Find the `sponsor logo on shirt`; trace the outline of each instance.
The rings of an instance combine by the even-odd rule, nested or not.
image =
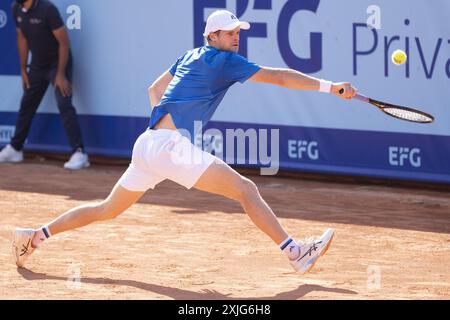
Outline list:
[[[38,24],[42,23],[42,20],[37,18],[31,18],[30,21],[31,24]]]

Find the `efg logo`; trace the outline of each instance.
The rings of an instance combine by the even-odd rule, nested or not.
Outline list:
[[[418,148],[399,147],[393,146],[389,146],[389,164],[392,166],[398,166],[402,167],[406,165],[409,165],[416,168],[421,168],[421,158],[420,154],[421,150]]]
[[[307,73],[314,73],[322,70],[322,33],[318,32],[310,32],[309,37],[309,57],[301,57],[296,54],[292,48],[291,41],[289,37],[291,20],[297,13],[302,11],[316,13],[319,8],[320,0],[298,1],[300,0],[288,0],[282,7],[277,20],[276,31],[278,48],[282,58],[288,67],[294,69]],[[227,0],[216,0],[212,1],[204,0],[194,0],[194,46],[197,47],[204,45],[204,40],[202,36],[206,21],[205,9],[213,9],[218,10],[227,8]],[[252,26],[250,30],[240,34],[240,48],[239,53],[247,58],[248,55],[248,38],[268,38],[268,24],[261,21],[249,21]],[[245,14],[249,12],[267,11],[272,10],[272,3],[276,0],[236,0],[236,14],[239,19]],[[249,6],[251,2],[254,6]]]
[[[0,10],[0,28],[2,28],[6,26],[7,22],[8,18],[7,20],[7,15],[5,11],[4,10]]]
[[[319,160],[319,151],[318,147],[319,145],[317,141],[297,140],[288,140],[288,154],[289,158],[294,159],[303,159],[307,158],[311,160]]]

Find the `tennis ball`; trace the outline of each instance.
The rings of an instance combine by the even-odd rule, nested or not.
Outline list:
[[[393,52],[392,57],[392,62],[396,65],[401,65],[405,63],[407,59],[407,56],[405,52],[401,50],[397,50]]]

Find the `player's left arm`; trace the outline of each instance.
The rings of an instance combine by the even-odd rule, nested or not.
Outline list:
[[[314,90],[319,91],[321,88],[321,80],[292,69],[280,68],[263,67],[248,79],[255,82],[272,84],[295,90]],[[340,83],[327,83],[331,85],[330,92],[341,98],[350,99],[354,97],[357,91],[349,82],[342,82]],[[322,88],[326,87],[326,83],[322,83]],[[344,93],[340,94],[340,89],[344,89]]]
[[[150,104],[152,108],[159,104],[168,86],[172,80],[174,76],[170,73],[170,70],[167,70],[167,71],[160,75],[157,80],[156,79],[148,89],[149,98],[150,100]]]

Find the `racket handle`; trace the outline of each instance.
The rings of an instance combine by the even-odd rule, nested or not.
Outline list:
[[[367,97],[361,94],[358,93],[352,98],[355,99],[365,102],[369,102],[370,99]],[[345,91],[344,89],[340,89],[338,93],[342,95]]]
[[[354,97],[353,99],[355,99],[359,100],[363,102],[369,102],[370,100],[369,98],[364,95],[357,93]]]

